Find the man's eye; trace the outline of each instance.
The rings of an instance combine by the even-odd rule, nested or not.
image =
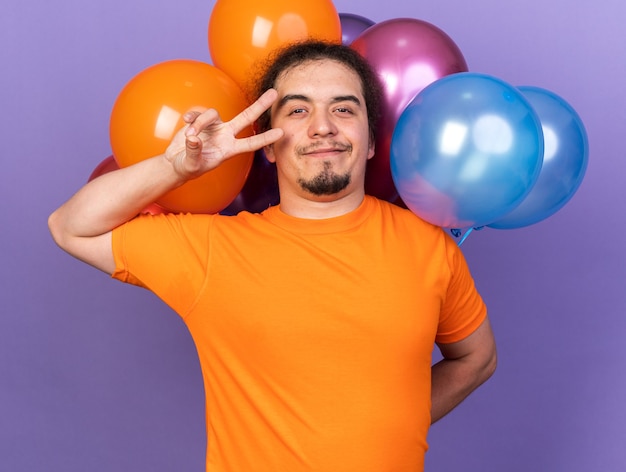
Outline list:
[[[336,109],[337,112],[342,113],[351,113],[351,109],[346,107],[340,107]]]
[[[300,114],[305,113],[306,110],[303,108],[297,108],[293,110],[292,110],[290,114]]]

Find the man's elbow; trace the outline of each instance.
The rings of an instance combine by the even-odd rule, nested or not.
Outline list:
[[[64,234],[63,228],[59,220],[58,209],[48,217],[47,225],[48,223],[48,228],[53,239],[57,245],[63,248]]]
[[[53,239],[58,246],[67,253],[75,258],[84,262],[108,274],[112,274],[115,268],[115,263],[111,248],[111,232],[95,236],[78,236],[72,233],[71,228],[64,221],[63,214],[57,210],[50,215],[48,219],[48,224],[49,230]]]
[[[67,252],[70,252],[70,247],[73,240],[72,235],[68,229],[67,225],[64,222],[63,217],[59,209],[51,214],[48,218],[48,228],[53,240],[59,247]]]
[[[497,352],[494,346],[488,355],[487,355],[481,371],[482,382],[480,383],[487,381],[491,377],[492,377],[496,370],[497,366]]]
[[[69,253],[72,254],[72,246],[76,239],[71,233],[68,228],[63,217],[61,209],[56,209],[48,218],[48,228],[53,239],[57,246]]]

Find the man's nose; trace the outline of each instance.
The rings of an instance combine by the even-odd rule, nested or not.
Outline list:
[[[337,132],[337,128],[334,122],[333,118],[331,114],[327,112],[318,111],[312,114],[310,123],[309,128],[309,133],[311,137],[330,136],[334,136]]]

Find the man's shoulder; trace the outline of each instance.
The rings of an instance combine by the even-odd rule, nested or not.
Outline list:
[[[400,234],[413,234],[421,239],[426,238],[433,238],[439,241],[449,240],[451,237],[444,228],[429,222],[425,220],[410,210],[403,206],[373,197],[366,197],[371,198],[378,209],[381,220],[381,224],[388,226]]]
[[[441,228],[428,222],[402,204],[401,202],[391,202],[367,195],[367,198],[374,200],[379,207],[382,213],[389,215],[402,220],[427,227],[431,227],[440,230]]]

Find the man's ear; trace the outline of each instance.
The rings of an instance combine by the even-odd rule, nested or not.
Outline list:
[[[368,155],[367,159],[369,160],[370,159],[375,155],[375,139],[372,137],[369,142]]]
[[[276,161],[274,153],[274,148],[273,143],[269,145],[264,147],[263,149],[266,159],[271,163],[275,163]]]

